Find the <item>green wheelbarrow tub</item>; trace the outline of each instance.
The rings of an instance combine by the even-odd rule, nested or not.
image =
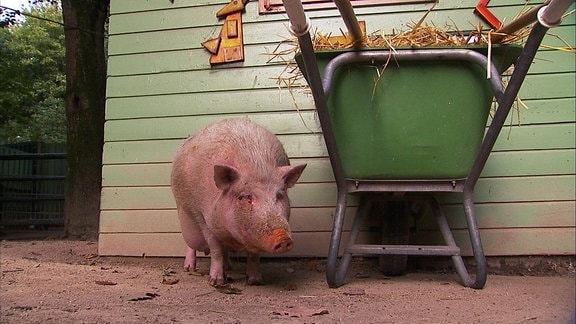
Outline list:
[[[466,60],[408,60],[396,61],[392,58],[384,68],[385,61],[349,64],[335,70],[328,99],[328,108],[337,147],[345,177],[356,179],[459,179],[467,176],[473,164],[482,142],[487,120],[493,100],[494,92],[483,66]],[[502,72],[515,62],[523,48],[515,45],[493,46],[491,58],[498,71]],[[321,76],[330,60],[346,50],[332,50],[315,52]],[[470,46],[466,48],[485,54],[487,47]],[[296,60],[303,71],[304,67],[301,55],[297,55]]]

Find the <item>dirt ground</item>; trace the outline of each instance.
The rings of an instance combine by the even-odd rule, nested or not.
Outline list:
[[[238,294],[223,293],[209,286],[206,277],[185,272],[182,268],[183,258],[125,258],[97,256],[97,244],[93,242],[58,240],[32,241],[1,241],[1,279],[0,283],[1,323],[247,323],[536,323],[574,323],[575,285],[573,268],[566,274],[551,276],[512,276],[490,275],[486,287],[482,290],[469,289],[458,284],[456,275],[451,273],[412,273],[399,277],[387,277],[378,272],[372,260],[356,260],[349,272],[348,283],[339,289],[328,289],[325,279],[325,261],[308,259],[267,260],[262,266],[266,286],[245,286],[243,279],[244,262],[232,259],[234,269],[230,274]],[[200,272],[208,272],[208,259],[202,259],[199,264]]]

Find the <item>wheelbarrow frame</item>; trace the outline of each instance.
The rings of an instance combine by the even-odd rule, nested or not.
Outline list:
[[[334,71],[345,64],[378,60],[384,60],[390,55],[390,51],[357,51],[340,54],[330,61],[321,78],[309,32],[310,22],[303,11],[300,1],[283,0],[291,23],[292,32],[297,36],[305,67],[303,71],[312,92],[337,186],[337,203],[328,254],[326,277],[329,287],[334,288],[344,285],[349,265],[353,255],[425,255],[450,256],[463,286],[479,289],[484,288],[487,277],[487,266],[475,213],[473,196],[475,186],[498,137],[543,38],[550,27],[559,24],[561,16],[574,1],[567,0],[554,0],[547,6],[542,8],[539,20],[533,27],[516,64],[505,90],[499,74],[494,65],[488,66],[486,57],[471,50],[464,49],[420,50],[397,50],[392,53],[395,60],[433,60],[456,59],[474,62],[491,69],[491,83],[497,104],[496,110],[471,169],[466,178],[452,179],[403,179],[385,180],[355,179],[347,178],[343,169],[328,109],[328,100]],[[462,194],[464,208],[472,250],[476,264],[474,277],[469,274],[440,204],[431,195],[424,199],[432,208],[446,245],[435,246],[359,244],[355,244],[366,212],[366,204],[361,202],[354,219],[348,242],[344,248],[342,258],[338,261],[348,194],[369,192],[390,193],[430,193],[446,192]],[[336,1],[348,27],[356,25],[350,21],[350,15],[355,20],[349,3],[342,5],[342,1]]]

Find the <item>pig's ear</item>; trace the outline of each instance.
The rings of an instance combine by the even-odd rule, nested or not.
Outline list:
[[[287,166],[281,167],[281,169],[284,174],[283,173],[283,178],[287,187],[289,188],[294,186],[301,175],[306,166],[306,164],[300,164],[302,165],[292,166]]]
[[[235,181],[239,179],[240,175],[238,171],[234,168],[230,166],[222,165],[214,165],[214,180],[217,187],[222,190],[226,190],[230,188],[230,187]]]

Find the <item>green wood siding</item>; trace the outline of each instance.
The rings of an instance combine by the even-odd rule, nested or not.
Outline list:
[[[229,1],[208,0],[204,2],[152,0],[111,0],[107,97],[99,252],[103,255],[143,255],[183,256],[184,248],[169,182],[172,158],[183,139],[206,125],[227,117],[248,117],[268,128],[278,135],[293,163],[309,163],[300,181],[290,193],[293,206],[291,222],[296,245],[289,255],[326,255],[337,193],[311,96],[301,91],[290,92],[285,88],[279,88],[275,80],[285,67],[280,63],[268,63],[271,53],[281,40],[289,39],[286,14],[259,15],[256,3],[249,2],[243,15],[245,61],[211,67],[208,60],[209,55],[199,43],[218,35],[222,24],[214,14]],[[510,115],[479,182],[475,195],[479,225],[487,255],[575,254],[576,119],[575,54],[549,48],[564,46],[563,39],[575,46],[575,15],[571,15],[547,35],[519,94],[528,108],[520,107]],[[408,25],[420,19],[431,4],[408,4],[357,8],[356,12],[360,20],[366,20],[368,32],[406,30]],[[425,22],[438,26],[455,25],[462,30],[471,29],[480,22],[473,12],[477,0],[441,1]],[[470,254],[462,208],[456,195],[439,195],[457,239],[466,254]],[[335,8],[308,12],[314,27],[325,33],[339,34],[345,27]],[[491,4],[491,10],[502,20],[510,21],[523,8],[524,0],[504,0]],[[422,230],[417,240],[435,240],[437,235],[432,217],[425,217],[419,223]],[[377,221],[366,225],[362,233],[362,240],[371,240]],[[352,197],[347,213],[352,216],[357,201]],[[350,228],[351,217],[347,217],[346,231]]]

